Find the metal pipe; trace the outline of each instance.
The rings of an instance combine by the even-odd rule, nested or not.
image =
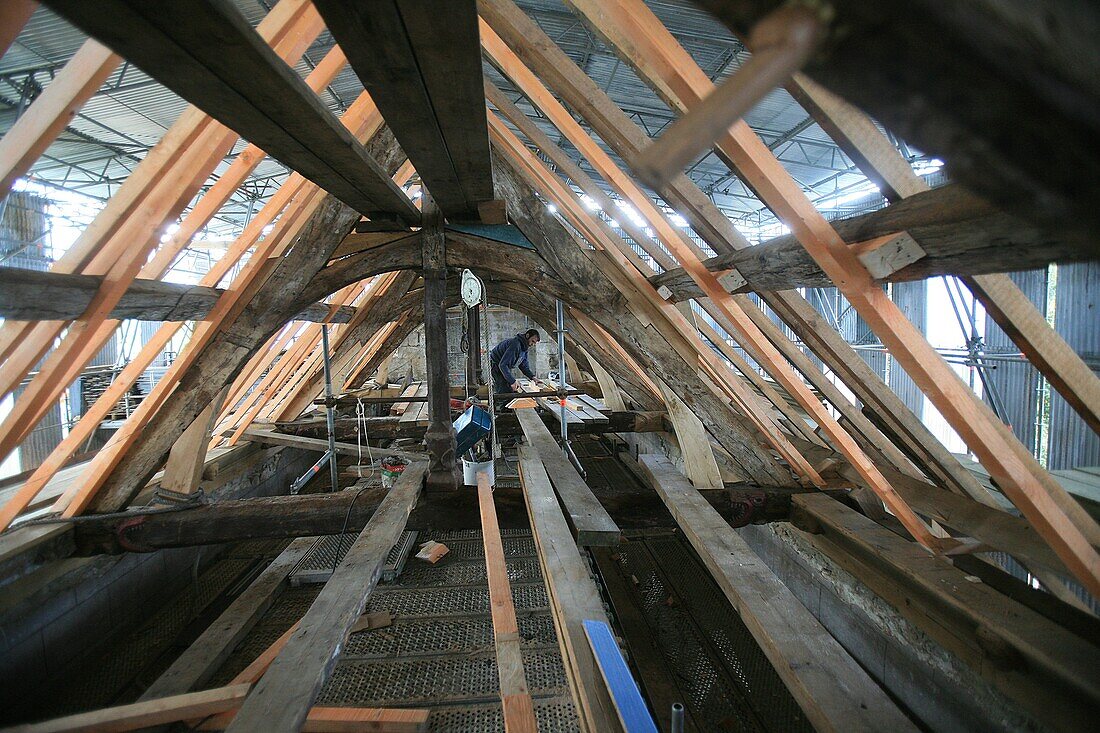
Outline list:
[[[319,460],[302,475],[292,482],[290,494],[297,495],[303,486],[324,467],[325,463],[332,457],[333,453],[330,451],[326,451]]]
[[[684,706],[680,703],[672,703],[671,710],[671,733],[683,733],[684,727]]]
[[[565,353],[565,338],[564,307],[562,302],[559,298],[556,302],[557,339],[559,370],[559,387],[564,389],[568,387],[566,380]],[[566,401],[563,395],[559,398],[560,418],[560,427],[563,449],[567,449],[568,443],[568,423],[566,417]]]
[[[333,395],[328,332],[327,324],[322,324],[322,347],[323,367],[325,386],[325,394],[327,399],[331,399]],[[326,418],[328,434],[329,451],[334,457],[336,454],[335,423],[335,406],[330,402],[326,410]],[[330,461],[331,491],[339,491],[338,474],[338,461],[334,459]]]
[[[567,442],[563,444],[563,451],[574,467],[580,475],[582,479],[586,479],[586,472],[578,458],[573,451],[570,444]]]

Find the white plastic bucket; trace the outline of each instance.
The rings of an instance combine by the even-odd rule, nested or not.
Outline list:
[[[468,486],[477,486],[477,473],[482,472],[487,473],[490,486],[495,485],[494,461],[490,460],[482,462],[473,462],[462,458],[464,484]]]

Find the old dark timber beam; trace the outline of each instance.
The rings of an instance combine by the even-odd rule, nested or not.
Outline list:
[[[570,434],[593,434],[643,432],[663,432],[668,431],[663,421],[665,411],[638,411],[629,410],[610,412],[607,423],[579,423],[570,425]],[[406,421],[402,423],[398,417],[366,417],[365,434],[372,439],[423,438],[425,428]],[[297,421],[274,424],[279,432],[317,439],[327,436],[327,427],[325,419],[309,417]],[[507,411],[496,417],[496,429],[502,435],[517,435],[522,433],[515,412]],[[356,419],[350,416],[337,418],[335,425],[337,440],[353,442],[356,438]],[[547,428],[556,430],[559,424],[556,418],[547,412],[541,412],[540,416]]]
[[[139,0],[103,0],[91,4],[82,0],[49,0],[49,7],[203,111],[363,214],[395,216],[409,225],[419,223],[419,213],[377,162],[298,76],[259,36],[231,2],[223,0],[175,0],[170,3],[150,3]]]
[[[446,312],[447,286],[443,216],[430,193],[425,192],[423,199],[423,226],[421,232],[423,264],[424,335],[429,421],[425,436],[425,442],[430,455],[427,485],[428,490],[455,490],[460,484],[457,470],[456,435],[451,422]]]
[[[808,76],[861,108],[904,139],[945,160],[951,177],[999,206],[1057,231],[1089,242],[1100,223],[1100,151],[1094,143],[1100,133],[1100,54],[1094,41],[1100,32],[1100,7],[1090,2],[1023,3],[991,2],[973,4],[888,2],[866,3],[859,0],[839,0],[830,4],[836,13],[833,37],[804,70]],[[696,0],[739,35],[780,4],[775,0],[752,0],[734,3],[718,0]]]
[[[7,320],[34,321],[41,320],[75,320],[81,317],[99,289],[103,279],[99,276],[46,272],[10,267],[0,267],[0,318]],[[136,278],[110,314],[110,319],[121,320],[174,321],[203,320],[224,291],[218,288],[195,286]],[[314,303],[296,315],[293,320],[319,322],[327,319],[331,308],[323,303]],[[342,306],[328,322],[347,324],[355,313],[354,307]]]
[[[812,534],[812,543],[874,591],[917,626],[1005,693],[1059,730],[1086,730],[1100,703],[1100,682],[1095,674],[1095,661],[1100,651],[1094,644],[1073,634],[984,584],[969,581],[965,573],[853,510],[824,495],[803,494],[793,497],[792,522]]]
[[[72,542],[78,555],[131,552],[149,552],[166,548],[212,544],[253,539],[328,535],[362,530],[386,492],[379,487],[359,494],[353,491],[301,496],[282,496],[224,501],[174,511],[140,510],[101,518],[91,515],[72,524]]]
[[[996,208],[957,184],[950,184],[906,198],[875,212],[832,222],[835,229],[850,245],[897,232],[908,232],[925,256],[883,278],[891,282],[918,280],[940,275],[971,275],[1016,271],[1044,267],[1049,264],[1100,258],[1094,246],[1053,234]],[[735,268],[745,283],[731,288],[731,292],[760,291],[832,286],[830,280],[793,236],[787,235],[751,247],[708,259],[704,264],[715,273]],[[669,287],[674,301],[703,297],[699,289],[681,267],[649,278],[654,285]]]
[[[417,0],[375,0],[366,3],[349,0],[317,0],[316,6],[362,82],[400,142],[424,182],[447,217],[478,218],[478,204],[492,199],[492,172],[489,159],[488,132],[482,90],[482,72],[476,7],[473,0],[434,3]]]

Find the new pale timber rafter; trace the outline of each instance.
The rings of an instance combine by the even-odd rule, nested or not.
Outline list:
[[[412,225],[419,220],[414,206],[358,141],[347,131],[291,68],[271,51],[232,4],[215,0],[185,0],[151,5],[140,0],[113,0],[91,4],[77,0],[49,0],[50,7],[172,90],[365,215],[389,215]],[[235,49],[231,56],[222,52],[226,47]]]
[[[935,274],[972,275],[963,280],[999,325],[1095,432],[1100,432],[1100,380],[1052,327],[1008,276],[999,274],[1071,259],[1095,259],[1099,256],[1091,240],[1055,236],[996,210],[978,231],[968,231],[959,226],[952,227],[952,236],[970,250],[963,261],[937,271],[929,256],[895,274],[907,278]],[[870,179],[878,183],[887,197],[908,204],[942,194],[942,189],[931,192],[925,180],[916,174],[889,140],[864,113],[799,73],[786,87]],[[983,201],[961,191],[954,196],[963,198],[963,211],[982,208]],[[1001,253],[1037,257],[1037,261],[1010,259],[1002,262]],[[926,253],[932,243],[918,236]],[[952,210],[945,200],[937,210]],[[905,208],[894,205],[887,209],[897,211]],[[1003,228],[995,221],[1002,219],[1007,226]],[[910,226],[898,226],[897,230],[910,230]],[[838,229],[848,242],[852,240]]]
[[[321,339],[323,325],[311,325],[299,336],[292,349],[286,353],[277,367],[269,372],[238,409],[239,417],[238,426],[230,438],[228,444],[236,444],[244,430],[265,405],[265,399],[272,403],[271,394],[277,394],[292,376],[292,371],[311,349],[315,348]],[[332,297],[333,307],[339,307],[339,303],[349,302],[367,285],[351,285]]]
[[[510,121],[520,129],[542,153],[552,160],[556,167],[606,211],[614,211],[614,203],[595,182],[506,98],[497,88],[486,81],[486,95],[490,102]],[[484,36],[498,54],[507,54],[508,67],[529,80],[522,87],[537,96],[539,108],[556,124],[560,124],[570,131],[565,133],[576,145],[584,145],[586,136],[559,105],[544,94],[539,94],[533,78],[518,69],[519,60],[505,50],[490,29],[486,29]],[[594,164],[600,172],[619,180],[618,191],[632,203],[636,202],[644,217],[655,224],[661,233],[661,241],[675,235],[664,216],[651,205],[647,197],[622,176],[611,161],[602,156],[596,156]],[[738,370],[794,425],[803,425],[802,419],[794,414],[786,400],[778,397],[755,370],[751,369],[723,340],[708,338]],[[620,226],[658,262],[664,267],[676,265],[663,248],[653,246],[647,233],[628,218],[623,216]],[[758,352],[750,347],[749,355],[762,362]],[[803,433],[810,440],[816,442],[818,437]],[[712,309],[707,309],[710,316],[717,317]],[[691,242],[692,251],[698,250]],[[685,244],[690,240],[678,239]],[[685,317],[692,317],[685,311]]]
[[[899,440],[907,454],[921,461],[921,467],[946,486],[975,495],[984,495],[985,491],[839,334],[827,327],[812,307],[798,294],[791,292],[762,293],[767,304],[777,311],[796,335],[806,344],[813,340],[820,344],[814,350],[856,396],[876,411],[878,419]],[[524,13],[509,0],[480,0],[479,12],[517,55],[560,95],[622,159],[629,160],[650,142],[648,136]],[[662,197],[684,215],[698,234],[720,255],[750,247],[748,242],[700,189],[682,174],[660,190]]]
[[[897,466],[910,468],[909,461],[842,395],[811,363],[807,369],[796,359],[805,357],[753,304],[741,301],[741,305],[772,343],[784,353],[818,390],[822,392],[848,420],[859,428],[876,449],[887,453]],[[563,173],[607,211],[612,211],[614,205],[599,186],[495,87],[487,82],[486,87],[487,98],[511,122]],[[754,370],[740,368],[739,358],[722,338],[711,338],[704,330],[704,334],[759,390],[771,390]],[[649,236],[626,217],[619,222],[635,242],[646,242]],[[788,419],[801,426],[805,422],[791,411],[786,399],[776,399],[768,395],[771,401]],[[674,264],[660,248],[647,248],[657,261]],[[817,436],[811,437],[798,428],[809,440],[818,441]],[[664,276],[649,277],[657,287],[656,279]],[[710,312],[713,318],[716,314],[722,323],[721,315]]]
[[[790,443],[769,414],[761,399],[742,384],[739,378],[728,371],[705,345],[679,312],[660,299],[635,268],[645,266],[635,261],[633,265],[628,260],[632,250],[601,220],[588,213],[573,193],[543,165],[493,117],[489,126],[495,143],[505,148],[516,160],[520,169],[526,171],[532,185],[536,186],[558,206],[572,225],[584,234],[590,243],[595,243],[608,257],[593,256],[592,260],[627,297],[631,311],[645,322],[658,328],[687,363],[695,366],[700,377],[717,393],[732,401],[738,410],[747,416],[776,451],[795,468],[799,475],[812,482],[823,484],[821,478]]]
[[[710,299],[711,304],[732,328],[731,333],[799,403],[823,430],[837,448],[858,470],[874,491],[917,539],[927,547],[934,547],[938,544],[925,525],[896,493],[852,437],[840,426],[773,345],[764,336],[743,310],[719,284],[713,274],[703,267],[696,250],[686,244],[687,238],[664,217],[638,187],[622,174],[589,136],[583,133],[573,119],[562,110],[557,114],[547,111],[553,100],[540,100],[535,104],[553,119],[560,129],[612,185],[620,189],[660,235],[661,242],[685,268]],[[483,43],[495,63],[513,80],[531,75],[517,58],[507,52],[499,38],[487,27],[482,30]],[[517,82],[529,97],[537,94],[533,79]],[[800,475],[816,478],[815,483],[823,485],[812,469],[798,468]],[[784,452],[789,461],[791,456]]]
[[[153,279],[160,278],[194,232],[203,226],[234,190],[233,178],[247,175],[256,156],[239,158],[185,219],[179,231],[146,263],[146,253],[159,242],[158,230],[172,221],[221,159],[203,148],[228,149],[237,137],[193,108],[187,110],[132,174],[122,188],[51,270],[105,276],[82,318],[47,359],[0,430],[0,454],[10,450],[7,444],[19,442],[97,351],[108,341],[116,326],[105,318],[137,274]],[[21,338],[15,351],[0,368],[0,394],[8,391],[43,357],[65,326],[59,322],[6,324],[0,328],[0,340]],[[270,14],[260,25],[260,32],[269,37],[286,58],[297,59],[321,30],[319,17],[303,12],[301,4],[290,3],[282,12]],[[339,71],[326,64],[321,76]]]
[[[762,484],[767,478],[780,476],[772,460],[757,447],[754,439],[743,433],[728,402],[731,397],[704,372],[701,355],[714,356],[707,346],[697,350],[684,336],[690,329],[662,328],[665,317],[654,303],[644,301],[644,295],[633,291],[616,265],[601,266],[601,255],[587,253],[565,227],[548,213],[503,154],[493,154],[498,197],[508,202],[510,215],[529,240],[540,243],[540,252],[576,291],[584,291],[590,303],[588,315],[619,341],[642,367],[652,370],[702,417],[714,435],[741,463],[747,474]],[[557,198],[564,206],[575,199],[571,192]],[[768,438],[783,442],[777,430],[772,430]],[[518,156],[527,150],[520,145],[521,150],[509,150],[507,155]],[[621,253],[611,245],[610,256]],[[736,384],[728,380],[720,380],[728,387]],[[648,328],[642,318],[657,328]],[[641,317],[632,312],[641,308]],[[610,233],[596,228],[592,232]],[[766,423],[757,426],[767,431]]]
[[[151,198],[157,183],[166,177],[180,186],[190,186],[197,176],[172,175],[173,165],[179,161],[183,147],[209,118],[191,107],[152,150],[78,240],[52,268],[53,272],[74,272],[94,266],[93,255],[102,250],[128,246],[127,236],[154,240],[158,222],[166,223],[170,213],[163,208],[153,208],[153,216],[131,216],[139,207],[166,206]],[[94,432],[99,423],[165,347],[182,324],[165,324],[113,381],[110,387],[77,423],[17,494],[0,512],[0,527],[5,527]],[[263,156],[249,145],[186,217],[179,230],[139,272],[146,277],[159,278],[194,234],[212,217]],[[290,59],[300,56],[320,31],[319,17],[304,12],[304,0],[291,0],[281,4],[260,23],[259,33],[273,37]],[[203,286],[215,286],[234,264],[262,236],[262,230],[285,206],[296,187],[285,184],[199,284]],[[64,324],[45,322],[36,324],[6,323],[0,327],[0,340],[11,334],[38,355],[21,365],[6,361],[0,371],[19,379],[50,345]],[[315,70],[311,82],[329,81],[339,69],[336,60],[342,56],[334,51]],[[114,324],[102,323],[92,343],[106,343],[114,329]],[[34,405],[21,401],[15,409],[44,409],[45,399],[40,399]],[[74,360],[64,366],[73,377],[85,363]],[[55,392],[67,386],[70,380],[58,379],[48,387]],[[169,199],[186,203],[188,189]],[[22,327],[30,327],[33,337],[22,334]],[[144,227],[135,231],[130,226]]]
[[[88,40],[83,45],[0,141],[0,194],[7,194],[16,179],[25,174],[33,164],[65,128],[79,109],[101,86],[121,62],[121,58],[94,40]],[[33,3],[11,3],[16,5]]]
[[[241,289],[248,297],[238,297],[236,304],[226,303],[224,331],[216,331],[215,320],[204,322],[192,337],[194,347],[175,361],[172,368],[180,375],[179,385],[169,397],[167,375],[157,385],[165,387],[159,401],[151,393],[118,433],[144,427],[139,434],[129,433],[125,443],[127,450],[102,450],[95,461],[100,464],[82,489],[87,501],[102,486],[95,509],[106,512],[126,504],[160,465],[172,443],[223,385],[230,381],[268,337],[296,312],[313,276],[325,265],[331,253],[359,219],[355,212],[309,184],[310,192],[296,217],[282,217],[276,227],[277,254],[287,254],[255,268],[262,273]],[[370,142],[383,166],[394,171],[405,158],[387,128],[383,130]],[[356,130],[361,135],[369,138],[382,122],[374,114]],[[70,516],[82,508],[76,499],[64,512]],[[147,424],[135,419],[146,407]]]
[[[1100,535],[1098,524],[1052,479],[951,369],[916,328],[877,285],[855,255],[815,209],[792,178],[754,132],[743,121],[734,125],[716,145],[733,160],[737,170],[788,226],[912,378],[976,454],[1005,493],[1043,535],[1075,575],[1092,593],[1100,593],[1100,556],[1090,542]],[[685,112],[714,86],[643,3],[624,0],[594,4],[570,0],[644,80],[663,91],[679,112]]]
[[[481,69],[476,12],[474,0],[460,0],[444,3],[427,3],[416,0],[378,0],[366,3],[349,0],[317,0],[316,4],[337,42],[348,49],[350,64],[376,103],[426,186],[447,217],[477,218],[478,204],[492,198],[492,174],[481,84]]]

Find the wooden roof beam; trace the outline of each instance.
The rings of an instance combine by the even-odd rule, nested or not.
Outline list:
[[[377,0],[367,3],[344,0],[317,0],[316,5],[338,43],[347,49],[351,65],[375,101],[429,191],[447,217],[478,219],[478,204],[492,199],[492,175],[482,90],[476,9],[473,0],[444,3],[425,3],[418,0]]]
[[[1005,209],[1067,236],[1092,242],[1100,217],[1095,202],[1100,196],[1100,156],[1092,143],[1100,131],[1097,79],[1100,75],[1100,59],[1094,39],[1100,30],[1100,10],[1091,3],[1024,4],[999,2],[960,9],[939,4],[915,5],[899,2],[863,3],[858,0],[840,0],[831,4],[836,14],[832,26],[844,32],[825,41],[828,51],[809,61],[805,74],[868,112],[895,133],[945,160],[951,177]],[[738,34],[745,32],[776,5],[768,0],[731,3],[718,0],[697,1]],[[965,99],[984,99],[982,104],[959,103]]]
[[[365,215],[395,217],[411,225],[420,221],[414,206],[365,149],[328,110],[291,67],[272,52],[233,5],[212,0],[188,0],[151,5],[140,0],[107,0],[92,5],[78,0],[46,0],[53,10],[139,67],[173,91]]]
[[[897,232],[908,232],[924,255],[915,261],[899,263],[900,267],[875,279],[890,282],[919,280],[940,275],[977,275],[1033,269],[1059,263],[1096,259],[1096,253],[1075,241],[1052,235],[1013,215],[1002,212],[955,183],[930,190],[914,172],[913,177],[925,189],[877,211],[831,222],[838,235],[850,246]],[[739,279],[728,286],[731,292],[744,292],[832,286],[832,281],[792,235],[780,236],[748,248],[705,260],[708,269],[720,275],[733,270]],[[699,291],[680,267],[650,278],[655,284],[669,286],[677,300],[698,296]]]
[[[853,438],[829,413],[776,348],[763,334],[742,309],[718,283],[714,275],[704,268],[697,253],[681,230],[676,229],[629,178],[613,164],[607,156],[570,116],[551,112],[558,127],[604,176],[625,194],[633,205],[639,209],[658,233],[662,243],[685,268],[711,301],[712,305],[730,327],[730,334],[793,396],[828,436],[835,446],[861,471],[876,493],[920,542],[932,549],[939,545],[924,524],[890,486]],[[554,103],[532,74],[489,28],[483,28],[483,43],[494,62],[513,80],[519,79],[520,86],[528,96],[536,98],[539,108],[552,108]],[[800,474],[822,486],[821,477],[797,457],[797,451],[784,454]],[[652,286],[646,283],[645,287],[652,291]],[[681,325],[691,328],[685,320]]]
[[[81,317],[103,280],[102,276],[53,273],[10,267],[0,267],[0,319],[25,321],[48,320],[76,320]],[[219,288],[197,285],[189,285],[137,278],[133,281],[109,315],[111,320],[178,321],[203,320],[225,290]],[[294,320],[318,322],[328,318],[329,306],[324,303],[315,303],[297,315]],[[329,323],[346,323],[354,316],[355,308],[342,305]]]

